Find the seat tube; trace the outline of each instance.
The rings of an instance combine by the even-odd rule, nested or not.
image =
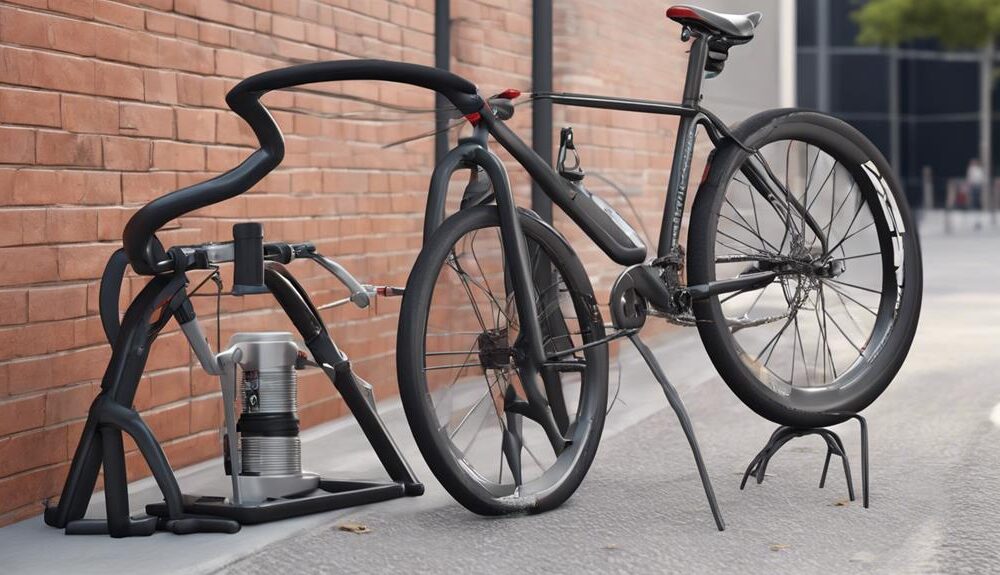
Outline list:
[[[679,237],[686,199],[688,182],[696,138],[697,116],[693,115],[680,116],[678,127],[672,164],[668,185],[668,192],[662,220],[657,255],[663,257],[676,254],[679,246]],[[701,87],[708,55],[708,39],[704,36],[696,36],[691,47],[684,87],[682,104],[686,107],[694,108],[699,105],[701,97]]]

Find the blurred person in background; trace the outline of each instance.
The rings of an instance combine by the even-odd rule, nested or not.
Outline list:
[[[982,195],[985,185],[985,172],[978,158],[973,158],[969,160],[966,176],[966,182],[967,196],[964,207],[970,210],[981,209],[981,201]]]

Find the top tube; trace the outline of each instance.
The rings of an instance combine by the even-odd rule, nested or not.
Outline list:
[[[280,163],[284,154],[284,142],[280,129],[259,99],[269,91],[318,82],[355,80],[378,80],[414,85],[441,93],[464,114],[479,112],[484,105],[474,84],[457,75],[433,67],[382,60],[347,60],[310,63],[261,73],[242,80],[225,96],[228,106],[249,124],[261,146],[237,167],[211,179],[170,193],[153,200],[140,209],[128,222],[123,233],[123,244],[130,263],[136,273],[150,275],[166,272],[173,268],[172,262],[154,236],[155,232],[170,221],[190,212],[234,197],[247,191]]]

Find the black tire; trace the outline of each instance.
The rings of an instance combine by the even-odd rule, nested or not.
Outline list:
[[[871,215],[871,233],[880,249],[875,265],[882,277],[878,307],[873,306],[872,335],[858,346],[858,358],[840,375],[835,372],[829,384],[808,389],[790,385],[788,390],[774,383],[766,367],[761,369],[760,354],[751,360],[754,351],[740,349],[731,317],[724,314],[721,295],[693,303],[693,309],[704,346],[721,377],[742,401],[760,415],[782,425],[807,427],[832,425],[846,419],[845,412],[861,412],[885,390],[903,363],[916,331],[921,303],[922,279],[920,249],[914,221],[898,181],[883,155],[860,132],[840,120],[818,113],[791,109],[770,111],[750,118],[736,128],[736,137],[755,151],[787,141],[805,143],[807,164],[811,145],[832,158],[834,174],[839,163],[854,180],[859,194],[854,219],[866,207]],[[688,235],[688,284],[695,285],[716,280],[717,266],[733,265],[716,252],[720,219],[730,186],[745,185],[748,197],[753,195],[750,184],[737,179],[750,153],[731,143],[719,149],[711,159],[711,168],[694,201]],[[827,320],[818,310],[824,287],[818,287],[811,299],[817,323]],[[887,272],[896,268],[892,258],[900,256],[902,269],[891,282]],[[796,342],[792,341],[791,381],[794,385]],[[804,338],[798,333],[798,310],[792,314],[800,347]],[[732,203],[728,204],[737,215],[727,212],[732,222],[740,212]],[[834,364],[827,333],[822,338]],[[806,352],[802,349],[802,370],[808,369]],[[804,187],[807,201],[811,181],[806,176]],[[836,280],[816,281],[817,285],[830,287],[829,281]],[[851,226],[844,232],[844,239],[851,238]],[[839,216],[832,213],[829,228]],[[827,357],[822,355],[825,377]],[[840,331],[852,346],[847,333]],[[817,358],[821,348],[817,339]]]
[[[461,504],[473,512],[484,515],[543,512],[558,507],[575,492],[589,469],[597,450],[603,428],[607,404],[608,352],[606,344],[595,346],[576,354],[585,360],[586,367],[579,377],[579,398],[575,418],[564,433],[571,441],[570,446],[557,455],[553,452],[555,463],[534,482],[526,482],[514,496],[500,494],[470,471],[470,467],[459,460],[456,451],[463,453],[452,441],[436,410],[426,375],[429,315],[434,304],[434,290],[455,244],[468,235],[500,226],[496,207],[491,205],[465,209],[447,218],[425,244],[409,277],[401,308],[397,344],[397,366],[401,400],[416,442],[428,466],[447,491]],[[527,246],[537,246],[534,257],[548,261],[561,277],[576,317],[565,318],[560,311],[553,325],[548,311],[543,326],[546,337],[546,352],[551,353],[549,331],[556,325],[580,325],[579,339],[574,346],[604,338],[604,328],[589,279],[580,261],[567,242],[549,226],[526,212],[520,212],[520,222]],[[556,405],[554,390],[546,380],[545,393],[551,405]],[[488,394],[494,393],[487,376]],[[525,418],[524,425],[537,425]],[[500,460],[501,478],[504,462]]]

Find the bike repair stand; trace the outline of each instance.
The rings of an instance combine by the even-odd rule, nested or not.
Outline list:
[[[113,352],[98,396],[94,399],[57,506],[45,508],[44,522],[69,534],[107,534],[112,537],[149,536],[159,529],[181,534],[204,532],[235,533],[245,524],[255,524],[424,493],[424,486],[417,480],[378,415],[371,385],[355,375],[347,358],[331,340],[318,311],[303,288],[280,263],[256,261],[263,273],[258,290],[271,292],[300,333],[313,358],[311,362],[303,352],[279,359],[290,370],[310,366],[322,368],[351,412],[390,478],[382,481],[333,480],[298,470],[281,474],[252,470],[241,463],[238,435],[255,441],[254,459],[272,466],[288,459],[298,464],[298,421],[293,409],[279,408],[280,413],[247,413],[253,405],[265,406],[269,396],[263,390],[276,388],[289,395],[283,404],[294,405],[294,386],[250,385],[248,377],[260,383],[256,363],[277,355],[264,349],[279,345],[283,350],[295,347],[290,333],[237,334],[230,349],[214,355],[195,317],[194,308],[185,290],[188,281],[183,271],[154,276],[130,305],[120,325],[117,314],[120,285],[128,260],[120,249],[110,259],[101,284],[101,313]],[[225,463],[233,485],[231,497],[186,495],[181,490],[160,443],[133,405],[153,341],[169,320],[176,319],[206,372],[220,377],[226,422]],[[164,501],[146,506],[146,515],[130,516],[123,433],[133,438],[163,496]],[[101,469],[103,469],[106,519],[84,518]],[[237,367],[243,369],[244,412],[236,423]],[[277,453],[261,440],[294,441],[294,450]],[[238,270],[234,275],[234,294],[240,282]],[[335,262],[323,261],[320,266],[335,266]]]
[[[739,488],[743,490],[750,476],[754,476],[758,485],[763,482],[768,464],[775,454],[792,439],[809,435],[818,435],[823,438],[827,445],[827,452],[818,488],[824,488],[831,459],[835,455],[842,459],[850,501],[855,501],[855,495],[850,467],[844,445],[838,434],[827,428],[806,428],[786,426],[780,426],[773,432],[765,446],[753,459],[745,471]],[[846,416],[857,420],[860,428],[863,504],[864,508],[869,508],[869,481],[868,432],[866,419],[858,413],[830,413],[831,416]]]
[[[670,405],[674,411],[688,440],[718,531],[725,531],[725,526],[711,482],[698,445],[690,418],[677,391],[670,383],[650,348],[641,340],[638,334],[645,321],[647,314],[647,304],[640,292],[640,284],[648,284],[649,280],[645,266],[634,266],[625,270],[612,287],[609,305],[613,326],[617,331],[610,339],[627,336],[633,344],[662,388]]]

